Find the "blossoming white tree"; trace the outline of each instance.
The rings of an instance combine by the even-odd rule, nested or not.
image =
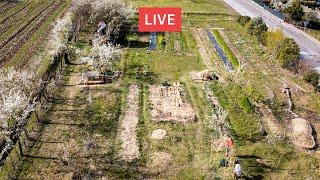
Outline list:
[[[133,18],[136,10],[130,6],[126,4],[121,0],[77,0],[78,8],[74,15],[79,18],[74,19],[74,26],[80,28],[84,24],[86,24],[81,21],[89,21],[92,25],[96,24],[101,21],[103,21],[107,24],[106,31],[106,37],[109,41],[113,41],[114,45],[117,39],[122,39],[124,36],[126,28],[125,29],[126,24],[129,24]],[[85,17],[89,15],[89,18]]]
[[[0,69],[0,85],[1,83],[0,92],[0,119],[1,123],[0,126],[1,130],[1,134],[6,137],[10,132],[10,128],[8,124],[9,119],[16,121],[18,121],[20,116],[24,109],[28,106],[33,89],[36,87],[37,82],[34,82],[34,73],[24,70],[14,70],[12,67],[7,69]]]
[[[71,32],[72,26],[72,14],[71,12],[67,12],[66,15],[61,18],[57,20],[55,25],[51,32],[51,36],[50,34],[48,45],[49,45],[49,53],[52,55],[56,55],[67,48],[67,43],[70,30]]]
[[[116,61],[120,59],[121,51],[119,48],[120,47],[116,47],[109,43],[106,44],[102,42],[101,38],[97,37],[97,38],[93,40],[93,46],[92,51],[94,59],[93,64],[93,65],[100,73],[104,73],[109,70],[111,70],[112,67]]]

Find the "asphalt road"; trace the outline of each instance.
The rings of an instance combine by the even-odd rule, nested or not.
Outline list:
[[[245,15],[252,17],[257,17],[261,16],[265,22],[269,27],[269,28],[274,29],[278,28],[282,29],[283,33],[289,37],[294,39],[300,47],[301,51],[301,57],[310,63],[310,65],[320,71],[320,42],[306,33],[290,24],[286,23],[281,19],[275,16],[268,11],[251,0],[224,0],[225,4],[226,3],[240,14]]]

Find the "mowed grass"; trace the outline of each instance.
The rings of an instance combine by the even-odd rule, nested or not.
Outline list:
[[[223,2],[223,0],[172,0],[126,0],[124,1],[138,8],[139,7],[180,7],[184,13],[188,12],[188,13],[192,12],[203,13],[210,13],[223,14],[227,14],[231,13],[228,11],[227,7]]]
[[[132,59],[128,62],[129,68],[128,66],[127,77],[131,79],[152,78],[156,81],[151,80],[154,82],[173,81],[173,82],[181,80],[182,77],[187,75],[191,71],[203,70],[204,67],[202,63],[191,57],[186,56],[174,55],[168,53],[162,52],[150,52],[144,49],[142,49],[139,51],[128,50],[125,55],[125,59]],[[151,75],[147,73],[152,72]]]
[[[165,40],[166,44],[164,49],[160,48],[155,51],[150,51],[146,49],[146,47],[133,48],[129,48],[125,53],[123,58],[125,63],[124,68],[124,74],[126,74],[127,80],[130,79],[146,81],[156,83],[154,82],[173,81],[180,81],[184,77],[188,76],[190,71],[202,71],[205,67],[200,56],[197,51],[196,47],[196,43],[190,32],[183,32],[182,35],[175,35],[173,34],[165,36]],[[173,44],[175,38],[180,43],[183,50],[183,53],[176,53],[175,54]]]
[[[37,140],[35,146],[28,151],[28,155],[24,159],[24,163],[21,169],[19,179],[39,179],[43,178],[52,179],[69,179],[75,172],[82,176],[87,176],[89,170],[92,179],[103,176],[120,178],[126,170],[126,166],[114,161],[116,157],[116,151],[118,148],[118,143],[116,139],[119,118],[123,101],[122,96],[123,91],[112,84],[93,86],[86,86],[73,85],[74,81],[72,81],[82,69],[87,69],[82,65],[69,65],[65,70],[66,74],[65,79],[68,85],[58,89],[60,94],[54,96],[52,106],[49,106],[50,110],[42,117],[45,119],[44,126],[40,139]],[[110,161],[114,162],[114,165],[110,166]],[[88,168],[89,163],[92,168]],[[66,153],[68,158],[65,159]]]
[[[223,38],[220,34],[218,30],[214,29],[212,31],[214,36],[216,39],[218,43],[226,55],[228,59],[234,68],[237,68],[239,65],[239,63],[238,59],[237,59],[232,51],[224,40]]]

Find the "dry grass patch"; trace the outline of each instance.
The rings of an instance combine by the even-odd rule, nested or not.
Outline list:
[[[157,170],[159,171],[164,169],[171,163],[172,159],[172,155],[166,152],[156,152],[152,154],[151,161],[149,165],[149,167],[153,169],[153,170]]]
[[[165,139],[167,136],[167,131],[163,129],[157,129],[153,131],[151,135],[151,138],[154,139],[158,140]]]

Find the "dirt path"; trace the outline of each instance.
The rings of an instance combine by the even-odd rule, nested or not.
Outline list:
[[[277,120],[270,109],[265,105],[260,103],[255,103],[255,106],[258,107],[259,110],[262,114],[262,118],[261,118],[263,122],[267,128],[268,133],[278,135],[284,136],[285,132],[284,128],[281,125]]]

